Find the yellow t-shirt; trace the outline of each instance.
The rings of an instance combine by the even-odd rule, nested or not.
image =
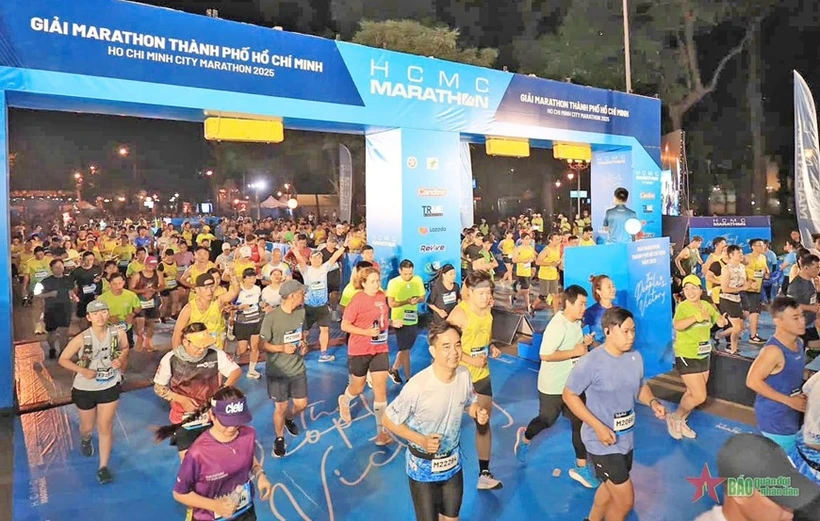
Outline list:
[[[545,280],[550,281],[559,279],[559,275],[557,265],[555,266],[539,266],[538,273],[538,278],[541,280]],[[560,248],[551,248],[548,246],[543,250],[547,251],[544,260],[548,262],[560,262]]]
[[[145,265],[137,260],[135,260],[128,264],[126,271],[126,277],[130,278],[135,274],[144,270],[145,269]]]
[[[530,246],[521,246],[519,249],[519,255],[518,257],[520,261],[516,263],[516,275],[522,277],[532,277],[532,266],[537,257],[535,249]]]
[[[426,295],[426,291],[421,277],[415,275],[409,282],[404,280],[399,276],[389,281],[385,295],[399,302],[407,300],[413,297],[419,297],[422,301]],[[418,323],[418,304],[408,304],[404,306],[391,309],[391,320],[403,320],[404,325],[414,325]]]
[[[118,258],[118,264],[127,266],[129,262],[133,259],[136,253],[136,247],[132,244],[127,244],[125,245],[119,245],[115,246],[112,250],[112,254]]]
[[[595,246],[596,244],[594,240],[592,239],[587,240],[583,239],[581,239],[579,243],[580,246]]]
[[[468,319],[466,327],[463,328],[461,337],[463,356],[475,357],[480,356],[490,356],[490,346],[492,335],[492,315],[488,309],[486,316],[479,316],[471,310],[467,302],[463,301],[456,306],[464,311]],[[462,361],[461,365],[465,366],[470,372],[473,382],[477,382],[490,376],[489,366],[481,367],[476,367],[469,365]]]
[[[212,242],[217,239],[216,238],[213,234],[209,233],[202,233],[197,236],[197,237],[196,241],[198,245],[201,245],[203,241],[208,240]]]
[[[511,239],[503,239],[499,244],[499,248],[503,256],[511,256],[515,248],[515,241]]]
[[[766,258],[761,254],[756,260],[749,256],[749,264],[746,265],[746,273],[747,279],[750,283],[748,292],[760,293],[767,269],[767,263]]]
[[[140,309],[140,304],[139,297],[132,291],[124,289],[121,295],[115,296],[109,289],[101,294],[97,299],[104,302],[108,305],[110,315],[116,317],[119,321],[124,322],[126,317],[135,311]]]
[[[26,272],[30,278],[30,283],[32,286],[37,283],[41,282],[47,277],[52,275],[50,264],[51,258],[45,257],[41,260],[37,260],[35,257],[28,260],[26,268]]]
[[[215,298],[203,313],[195,301],[190,302],[191,310],[189,323],[200,322],[204,324],[209,332],[215,335],[216,339],[216,347],[220,350],[224,348],[225,336],[227,329],[220,304]]]
[[[352,283],[348,283],[344,289],[340,298],[340,305],[344,307],[348,306],[353,298],[360,290],[356,289],[355,288]]]

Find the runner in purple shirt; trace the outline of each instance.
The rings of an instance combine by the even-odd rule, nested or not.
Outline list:
[[[225,520],[238,521],[253,521],[257,519],[253,505],[254,491],[253,480],[257,479],[256,485],[260,492],[260,499],[267,502],[272,492],[272,487],[255,455],[256,430],[248,425],[252,418],[247,402],[242,392],[232,387],[226,387],[217,391],[212,398],[208,414],[213,426],[191,445],[181,465],[173,492],[174,498],[191,510],[187,519],[199,521]]]

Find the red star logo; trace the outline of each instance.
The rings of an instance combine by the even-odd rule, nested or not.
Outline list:
[[[713,478],[709,469],[708,464],[704,464],[700,477],[687,477],[686,480],[692,484],[696,489],[693,498],[693,502],[696,502],[707,494],[717,503],[719,503],[719,499],[717,493],[717,487],[725,481],[725,478],[715,477]]]

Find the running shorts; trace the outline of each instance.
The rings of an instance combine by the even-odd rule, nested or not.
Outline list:
[[[619,485],[624,483],[629,480],[633,462],[633,451],[631,450],[626,454],[617,454],[599,455],[588,454],[588,459],[591,464],[596,477],[602,482],[610,481],[614,484]]]
[[[704,373],[710,370],[710,355],[702,359],[678,357],[676,355],[675,360],[675,367],[681,375]]]
[[[307,382],[306,373],[290,377],[267,377],[268,396],[275,402],[286,402],[290,399],[307,399]]]
[[[473,383],[474,391],[476,394],[486,396],[492,397],[493,395],[491,380],[489,376],[488,376]]]
[[[372,355],[356,355],[348,357],[348,363],[349,373],[356,377],[362,377],[366,376],[368,372],[378,372],[387,371],[390,367],[388,353],[379,353]]]
[[[415,323],[414,325],[403,325],[402,327],[395,329],[395,333],[399,351],[406,351],[411,349],[415,343],[418,333],[418,327]]]
[[[261,321],[253,323],[244,323],[236,322],[234,325],[234,333],[236,341],[250,341],[251,337],[260,334],[261,326]]]
[[[448,480],[440,482],[419,482],[409,478],[411,495],[413,502],[417,521],[438,521],[440,515],[455,518],[459,516],[463,495],[463,471],[460,471]]]
[[[80,390],[72,388],[71,396],[72,402],[76,405],[78,409],[85,411],[95,409],[97,405],[112,403],[117,401],[121,392],[121,384],[119,383],[114,386],[107,389],[96,391],[90,391]]]

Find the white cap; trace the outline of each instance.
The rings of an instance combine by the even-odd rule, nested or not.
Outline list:
[[[239,249],[239,253],[240,257],[246,258],[250,258],[252,255],[252,251],[250,247],[245,246]]]
[[[233,247],[228,243],[223,243],[222,246],[222,251],[227,251],[231,249]]]

